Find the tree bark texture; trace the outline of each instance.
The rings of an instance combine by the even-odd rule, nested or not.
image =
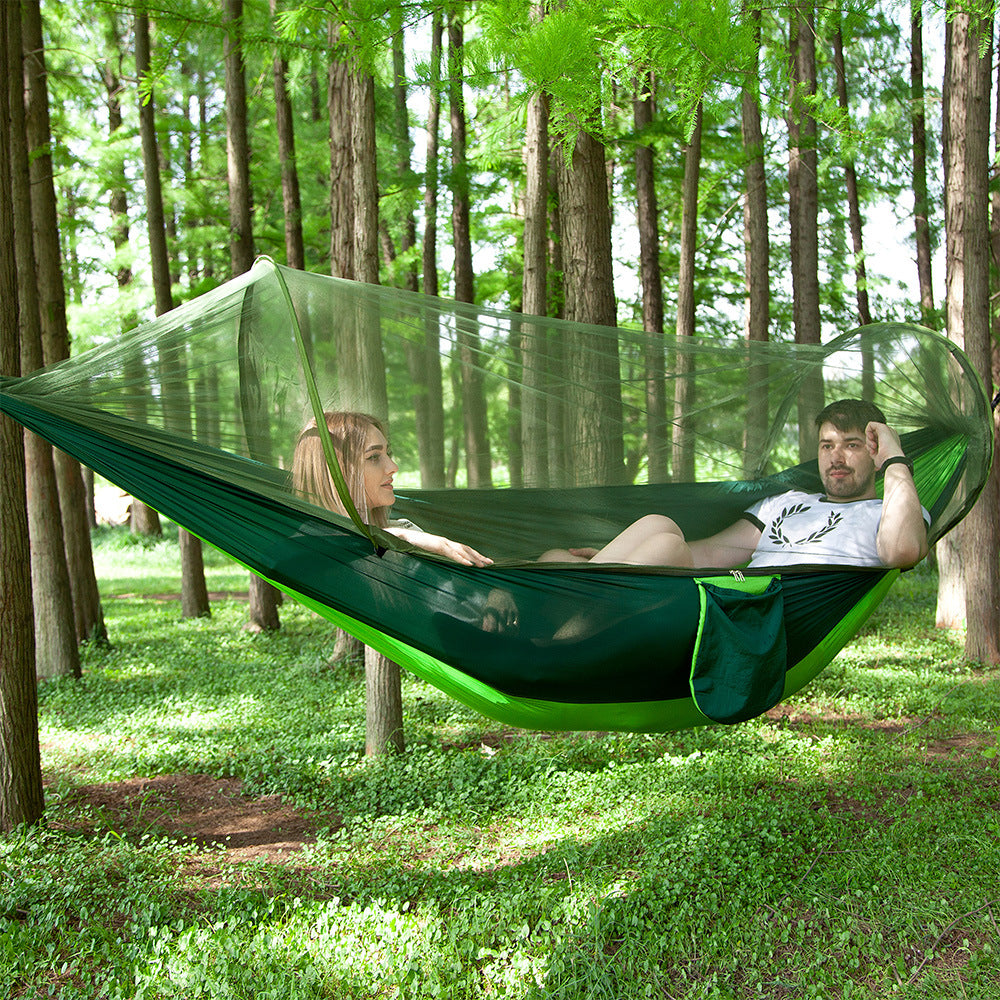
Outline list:
[[[247,130],[246,90],[242,49],[242,0],[224,0],[224,25],[225,103],[226,111],[231,270],[234,276],[251,269],[255,256],[255,249],[252,228],[252,211],[249,163],[250,151]],[[271,584],[254,574],[249,579],[249,631],[272,631],[280,628],[278,591]]]
[[[637,223],[639,234],[643,329],[648,334],[644,358],[646,411],[647,415],[646,442],[649,482],[665,482],[669,477],[670,435],[668,429],[665,367],[663,290],[660,260],[659,216],[655,180],[654,150],[651,143],[642,141],[644,131],[652,125],[655,113],[655,77],[650,73],[643,82],[643,89],[633,102],[633,121],[640,140],[636,147],[635,158]]]
[[[682,190],[681,233],[678,281],[677,317],[675,329],[678,347],[675,376],[673,452],[673,474],[678,481],[689,482],[695,479],[695,429],[693,415],[696,402],[693,395],[692,356],[682,346],[693,338],[695,331],[695,256],[697,236],[698,194],[701,154],[703,109],[699,103],[691,137],[684,153],[684,172]]]
[[[860,325],[868,325],[872,322],[868,295],[866,267],[864,255],[863,224],[860,207],[856,169],[853,161],[849,160],[844,164],[845,185],[848,203],[849,225],[855,262],[856,295],[858,308],[858,321]],[[845,116],[849,115],[849,104],[842,28],[838,27],[834,35],[834,63],[837,81],[838,103]],[[870,398],[870,391],[865,397]]]
[[[934,324],[934,302],[931,255],[931,235],[928,214],[929,209],[926,161],[927,149],[924,80],[922,0],[911,0],[911,105],[913,161],[912,182],[914,206],[915,240],[922,323],[931,328]]]
[[[352,95],[350,71],[343,45],[339,41],[341,26],[338,21],[330,21],[328,33],[329,45],[331,54],[327,82],[331,185],[330,198],[331,229],[330,234],[331,274],[336,277],[353,277],[355,271],[353,255],[354,249],[354,212],[352,132]]]
[[[616,303],[613,284],[611,233],[604,146],[582,128],[572,143],[571,160],[568,164],[562,150],[557,157],[565,291],[565,318],[570,321],[612,327],[616,324]],[[568,451],[573,457],[572,468],[566,471],[576,486],[588,483],[619,484],[624,479],[624,464],[619,362],[616,340],[589,330],[570,331],[563,339],[566,382],[570,387],[567,400]]]
[[[160,315],[173,309],[172,283],[163,204],[159,153],[155,125],[155,106],[153,93],[151,89],[144,101],[140,93],[139,112],[149,244],[156,313]],[[182,616],[186,618],[210,616],[210,612],[200,539],[180,527],[178,533],[181,566]],[[138,12],[135,19],[136,66],[141,88],[150,71],[151,60],[149,22],[146,13]],[[172,384],[171,393],[183,391],[184,399],[188,398],[187,383],[180,372],[178,378],[163,381],[165,389]],[[188,413],[187,419],[174,429],[181,433],[190,430],[190,406],[174,405],[172,412],[178,414]],[[161,359],[161,368],[171,362]]]
[[[396,163],[397,176],[402,179],[412,176],[411,149],[407,95],[404,34],[401,28],[394,32],[392,39],[394,128],[397,152]],[[419,290],[418,271],[411,253],[416,246],[416,222],[412,209],[407,206],[402,212],[399,219],[400,233],[399,251],[404,260],[402,287],[415,292]]]
[[[770,307],[770,252],[766,171],[758,76],[760,37],[760,10],[755,6],[750,14],[754,23],[755,50],[752,70],[749,74],[741,97],[741,130],[744,158],[744,230],[746,299],[745,332],[748,349],[748,421],[744,441],[745,466],[742,473],[746,479],[765,474],[762,465],[769,424],[769,398],[766,364],[758,359],[756,345],[769,341]]]
[[[547,314],[548,210],[549,143],[548,137],[549,99],[544,91],[531,97],[528,105],[525,150],[526,192],[524,202],[522,310],[527,316]],[[521,371],[521,421],[522,481],[527,486],[541,488],[549,486],[547,447],[548,443],[546,386],[548,346],[544,331],[529,320],[522,327],[520,343]]]
[[[242,274],[252,267],[255,251],[252,227],[252,193],[249,168],[250,150],[247,129],[246,87],[242,43],[243,0],[224,0],[223,14],[225,31],[224,38],[225,94],[229,199],[230,250],[233,275]]]
[[[443,20],[440,10],[435,9],[432,18],[427,125],[426,134],[424,206],[424,227],[421,268],[424,295],[435,296],[439,294],[437,267],[437,236],[440,106],[439,90],[443,39]],[[424,339],[419,368],[423,380],[421,386],[424,396],[423,411],[418,419],[417,429],[420,455],[421,482],[424,488],[442,488],[445,483],[443,390],[439,324],[433,312],[429,310],[425,323]]]
[[[26,128],[29,153],[32,223],[44,363],[51,364],[69,357],[69,339],[52,159],[50,121],[40,9],[38,2],[25,2],[20,5],[22,21],[22,44],[24,59]],[[94,565],[90,531],[93,508],[87,497],[81,467],[75,459],[57,450],[54,455],[67,564],[73,598],[76,639],[106,642],[107,636]]]
[[[965,182],[964,121],[968,82],[968,15],[960,15],[946,21],[945,69],[943,89],[942,152],[944,158],[945,192],[946,295],[945,300],[947,337],[964,347],[964,186]],[[963,559],[965,526],[962,522],[937,543],[936,550],[938,569],[938,589],[935,625],[944,628],[957,628],[965,624],[966,607]]]
[[[817,176],[816,123],[806,101],[816,93],[816,60],[813,4],[809,2],[792,6],[790,39],[792,79],[789,108],[789,210],[791,229],[791,264],[793,291],[793,316],[796,344],[820,344],[821,333],[818,268],[818,180]],[[813,420],[823,405],[823,377],[818,373],[804,380],[798,402],[800,457],[803,462],[815,457],[816,435]]]
[[[405,744],[402,723],[402,703],[399,667],[385,656],[369,647],[365,647],[366,706],[366,733],[365,754],[371,756],[403,751]]]
[[[33,621],[27,515],[25,504],[24,438],[21,427],[5,416],[0,416],[0,559],[0,832],[7,832],[19,825],[34,823],[41,817],[44,806],[38,737]],[[17,270],[14,253],[14,225],[11,195],[10,130],[10,99],[0,100],[0,133],[3,137],[3,151],[0,155],[0,375],[20,375]],[[20,65],[11,66],[7,55],[12,20],[21,16],[17,4],[0,5],[0,78],[8,82],[8,95],[20,94]]]
[[[293,109],[287,87],[288,62],[280,49],[276,46],[273,64],[273,73],[275,104],[275,119],[280,163],[286,258],[287,266],[298,269],[305,269],[305,260],[301,202],[295,146]],[[270,0],[270,10],[273,19],[277,11],[277,0]]]
[[[81,675],[71,588],[66,558],[52,446],[36,435],[27,431],[24,438],[33,602],[36,639],[35,669],[39,678]],[[21,370],[27,373],[43,366],[43,355],[40,314],[32,232],[31,200],[23,89],[20,9],[14,6],[15,15],[8,18],[8,64],[13,68],[7,87],[10,115],[8,143],[20,312]]]
[[[967,38],[968,83],[965,108],[964,271],[963,323],[965,351],[987,386],[992,384],[992,353],[989,290],[989,253],[990,97],[992,78],[992,20],[975,18],[970,23]],[[1000,526],[997,521],[1000,499],[996,475],[991,473],[976,504],[964,522],[963,542],[967,624],[965,654],[970,661],[992,665],[1000,662]]]
[[[464,96],[464,29],[459,10],[448,14],[449,61],[449,97],[452,161],[452,226],[455,262],[455,299],[472,304],[475,300],[470,218],[469,170],[466,154],[466,120]],[[478,331],[464,324],[458,324],[457,339],[462,378],[462,407],[466,454],[467,482],[470,488],[489,488],[492,484],[492,471],[480,343]]]

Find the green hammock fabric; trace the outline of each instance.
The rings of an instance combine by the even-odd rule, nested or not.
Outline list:
[[[985,389],[958,348],[927,330],[895,323],[870,327],[814,348],[676,339],[499,312],[292,270],[262,260],[248,273],[109,344],[27,377],[0,381],[0,410],[455,698],[505,723],[530,728],[654,731],[747,718],[802,687],[848,642],[892,584],[896,571],[806,565],[764,575],[744,570],[704,584],[705,571],[536,563],[537,554],[553,546],[601,545],[643,513],[668,512],[692,538],[723,528],[758,499],[792,487],[820,491],[815,459],[798,461],[798,399],[804,385],[818,378],[828,400],[851,395],[874,398],[903,437],[934,541],[965,515],[981,488],[992,456],[992,421]],[[311,503],[293,492],[288,471],[297,434],[320,406],[386,414],[399,471],[393,515],[470,544],[497,560],[491,568],[468,568],[410,549],[392,536]],[[646,375],[652,370],[668,395],[688,401],[673,435],[694,468],[693,481],[650,482]],[[476,459],[471,440],[488,449],[493,484],[421,487],[448,450]],[[483,629],[486,607],[498,591],[519,608],[518,629],[498,634]],[[429,402],[443,385],[443,418],[435,430]],[[485,401],[482,434],[469,436],[476,400]],[[584,627],[560,639],[565,622],[582,615]]]

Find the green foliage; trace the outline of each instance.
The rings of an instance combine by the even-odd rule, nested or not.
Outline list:
[[[41,735],[48,801],[45,824],[17,831],[0,844],[0,994],[68,998],[309,998],[430,997],[614,998],[889,997],[915,998],[992,997],[1000,992],[993,889],[1000,864],[996,761],[984,757],[1000,719],[999,678],[961,663],[961,637],[932,629],[935,574],[925,566],[905,575],[864,632],[811,687],[767,718],[742,725],[661,735],[504,733],[412,679],[405,680],[409,749],[399,758],[363,759],[363,681],[357,668],[326,664],[333,644],[326,625],[286,604],[280,634],[253,637],[239,630],[245,613],[239,602],[217,603],[209,621],[179,621],[177,604],[153,598],[176,584],[176,548],[169,540],[144,549],[110,530],[99,535],[97,555],[113,649],[87,651],[84,680],[49,683],[41,689]],[[176,840],[152,824],[142,833],[99,811],[84,812],[73,792],[83,784],[184,771],[242,778],[250,795],[277,793],[317,815],[317,843],[283,863],[232,863],[224,850]],[[208,553],[214,587],[234,586],[244,572]]]

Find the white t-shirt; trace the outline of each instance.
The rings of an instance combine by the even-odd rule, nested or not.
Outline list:
[[[762,533],[749,567],[789,566],[803,564],[823,564],[879,567],[883,565],[878,555],[876,541],[882,510],[882,501],[878,498],[844,502],[831,502],[824,495],[791,491],[761,500],[745,512],[744,517],[761,528]],[[929,515],[924,511],[925,520],[929,522]]]

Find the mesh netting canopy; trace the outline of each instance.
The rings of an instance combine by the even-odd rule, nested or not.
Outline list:
[[[0,382],[0,409],[137,497],[446,692],[500,721],[533,728],[658,730],[751,717],[808,682],[853,635],[883,595],[898,571],[805,563],[779,571],[724,567],[697,570],[537,561],[542,551],[571,546],[600,547],[642,514],[667,513],[692,540],[724,529],[757,500],[791,489],[820,492],[813,418],[826,402],[850,396],[874,401],[901,437],[934,541],[964,517],[984,484],[992,453],[992,417],[983,385],[958,347],[926,329],[897,323],[865,327],[820,346],[667,337],[509,313],[293,270],[261,259],[251,271],[99,348],[23,378]],[[472,545],[495,561],[488,567],[464,566],[423,551],[372,522],[352,481],[357,472],[326,447],[336,505],[293,484],[292,465],[299,434],[326,411],[368,412],[383,420],[398,468],[391,517]],[[498,595],[517,610],[517,626],[499,632],[485,625]]]

